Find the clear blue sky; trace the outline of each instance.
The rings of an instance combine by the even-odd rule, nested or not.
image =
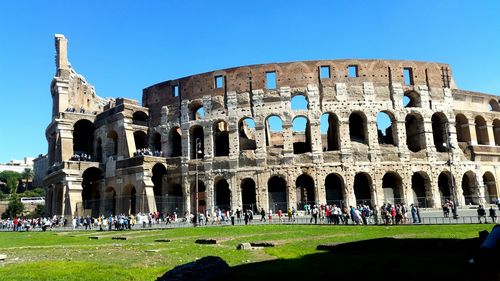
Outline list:
[[[259,63],[320,59],[365,58],[406,59],[451,63],[454,76],[460,88],[500,95],[500,1],[434,1],[156,1],[3,1],[0,10],[0,88],[2,118],[0,122],[0,162],[46,153],[47,147],[44,132],[51,116],[50,82],[55,72],[53,34],[62,32],[69,40],[69,59],[76,71],[85,76],[101,97],[129,97],[141,100],[142,89],[157,82],[221,68]]]

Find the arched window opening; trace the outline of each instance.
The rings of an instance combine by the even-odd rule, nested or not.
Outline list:
[[[88,160],[92,156],[93,152],[94,132],[95,128],[93,123],[88,120],[83,119],[78,121],[74,124],[73,131],[73,154],[72,159],[81,159],[86,158],[83,160]]]
[[[205,111],[202,103],[200,102],[193,102],[190,106],[190,120],[201,120],[205,118]]]
[[[255,131],[255,123],[253,119],[251,118],[245,118],[241,120],[240,121],[238,126],[239,138],[239,142],[240,150],[255,150],[256,148]]]
[[[386,112],[379,112],[377,115],[377,125],[378,143],[380,144],[393,145],[397,145],[397,131],[395,119],[390,115]]]
[[[336,205],[341,208],[344,204],[344,193],[345,193],[343,180],[342,179],[339,175],[335,174],[330,174],[326,177],[325,182],[325,187],[327,204],[330,205]]]
[[[394,204],[400,204],[404,203],[403,193],[404,193],[403,189],[402,180],[400,176],[395,173],[389,172],[384,175],[382,182],[382,186],[384,198],[384,202]]]
[[[405,124],[406,130],[407,140],[406,142],[409,150],[413,152],[417,152],[425,148],[425,132],[423,119],[420,115],[416,114],[408,114],[405,120]]]
[[[494,175],[490,172],[485,172],[483,176],[483,181],[485,188],[485,202],[488,203],[492,204],[496,203],[496,201],[498,197],[496,185],[496,181]]]
[[[170,150],[170,157],[177,157],[182,156],[182,145],[181,130],[179,127],[175,127],[170,130],[169,136]]]
[[[132,122],[133,124],[143,126],[148,126],[148,116],[145,112],[141,111],[137,111],[133,113]]]
[[[200,179],[198,182],[198,191],[196,191],[196,182],[192,183],[191,188],[191,197],[190,195],[191,203],[191,208],[192,210],[196,210],[196,194],[198,198],[198,213],[205,213],[206,207],[206,187],[204,183]]]
[[[441,199],[441,201],[443,204],[448,200],[452,200],[451,194],[452,190],[451,179],[449,172],[441,172],[438,178],[438,187]]]
[[[448,129],[448,121],[446,117],[443,113],[439,112],[434,114],[433,114],[431,119],[432,123],[433,137],[435,149],[439,152],[447,152],[449,148],[449,143],[448,139],[449,135],[447,131]]]
[[[268,191],[269,207],[275,214],[278,210],[282,210],[283,213],[286,213],[287,208],[288,204],[287,190],[286,186],[287,186],[285,179],[279,176],[272,176],[268,181],[268,186],[267,184]]]
[[[203,129],[201,126],[195,125],[197,126],[192,126],[190,129],[190,151],[191,159],[199,159],[204,157],[204,134]]]
[[[500,121],[499,119],[495,119],[493,122],[493,131],[494,135],[495,143],[496,146],[500,146]]]
[[[86,169],[82,175],[82,194],[81,192],[82,199],[82,207],[84,212],[93,217],[96,217],[100,215],[99,207],[101,198],[100,191],[100,183],[104,176],[102,171],[97,168],[93,167]]]
[[[469,171],[463,175],[462,182],[462,188],[466,206],[467,205],[471,205],[471,204],[475,205],[479,204],[479,192],[477,184],[475,172]]]
[[[326,113],[321,116],[320,125],[322,144],[323,151],[331,151],[340,150],[339,122],[337,116],[331,113]]]
[[[488,107],[488,111],[500,112],[500,106],[497,100],[493,99],[492,98],[489,102]]]
[[[274,115],[269,117],[266,120],[266,145],[270,148],[283,148],[283,123],[281,119],[277,116]]]
[[[106,152],[107,150],[107,155],[111,155],[110,156],[119,154],[118,153],[118,136],[116,132],[117,131],[112,130],[108,132],[107,137],[107,147]]]
[[[301,95],[295,95],[291,100],[291,106],[292,110],[308,110],[309,106],[308,100],[307,99],[305,95],[299,94]]]
[[[224,179],[220,179],[216,184],[215,189],[215,202],[216,208],[218,208],[221,210],[231,210],[231,191],[230,191],[228,182]]]
[[[356,201],[356,205],[371,205],[372,198],[371,193],[371,183],[372,185],[371,179],[368,174],[363,173],[359,173],[355,175],[354,184],[354,190]]]
[[[256,200],[256,185],[254,180],[250,178],[246,178],[242,180],[241,185],[242,202],[243,206],[243,210],[247,210],[249,209],[253,211],[257,211]]]
[[[136,131],[134,132],[134,136],[135,146],[137,151],[144,149],[145,149],[148,147],[147,136],[145,132],[141,131]]]
[[[304,205],[308,204],[309,205],[314,205],[316,201],[315,198],[315,188],[314,181],[310,176],[306,174],[302,174],[296,179],[297,203],[297,209],[301,210],[304,209]]]
[[[349,118],[350,140],[354,142],[358,142],[360,143],[367,144],[367,131],[366,120],[365,116],[360,113],[356,112],[351,113],[351,114]]]
[[[105,198],[104,205],[104,215],[107,216],[113,216],[117,214],[116,205],[116,192],[114,188],[112,187],[107,187],[105,191],[104,198]]]
[[[308,119],[304,117],[301,116],[294,118],[292,123],[293,147],[294,154],[300,154],[308,152],[311,152],[311,146],[310,127]]]
[[[152,136],[152,142],[151,147],[154,156],[161,156],[162,149],[161,144],[161,136],[158,132],[154,132]]]
[[[221,156],[228,156],[229,154],[229,135],[228,126],[226,122],[224,121],[216,121],[214,124],[213,130],[214,134],[214,147],[215,155],[216,157]]]
[[[471,141],[471,137],[469,127],[469,121],[463,114],[459,114],[457,115],[456,116],[455,123],[457,135],[457,138],[458,142],[467,142],[467,143]]]
[[[422,208],[432,207],[432,195],[430,183],[430,180],[427,174],[423,172],[415,172],[412,177],[412,182],[413,200],[415,204]]]
[[[421,100],[420,95],[418,92],[414,91],[409,91],[405,93],[403,99],[403,105],[405,108],[410,107],[421,107]]]
[[[477,139],[477,143],[481,145],[488,145],[489,143],[489,139],[486,121],[485,120],[482,116],[477,116],[475,119],[475,127]]]
[[[152,171],[152,177],[151,179],[153,183],[153,192],[155,197],[159,197],[164,195],[165,194],[164,185],[164,177],[167,173],[166,167],[162,164],[158,163],[153,166]],[[161,210],[160,206],[156,207],[160,210]]]

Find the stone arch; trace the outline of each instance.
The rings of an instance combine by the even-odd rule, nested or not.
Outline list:
[[[350,139],[351,141],[366,144],[368,143],[368,139],[367,120],[365,114],[359,111],[355,111],[357,112],[352,112],[349,117],[349,121]]]
[[[180,127],[176,126],[176,127],[171,128],[169,132],[169,144],[170,154],[169,152],[170,157],[177,157],[182,156],[182,142],[181,131]]]
[[[381,144],[397,146],[398,145],[397,128],[397,123],[393,113],[389,111],[385,110],[386,111],[380,111],[377,115],[377,125],[378,143]]]
[[[492,99],[489,101],[488,108],[489,111],[500,112],[500,106],[497,100],[496,99]]]
[[[94,134],[95,128],[94,124],[90,121],[86,119],[81,119],[74,124],[73,129],[73,154],[80,155],[84,154],[88,155],[92,155],[93,153]]]
[[[371,190],[372,192],[372,180],[369,174],[368,174],[364,172],[360,172],[355,175],[353,187],[356,201],[356,205],[363,204],[367,204],[371,205],[372,199]]]
[[[117,155],[118,153],[118,135],[116,131],[114,130],[110,130],[107,134],[108,146],[107,144],[106,153],[108,155]]]
[[[412,90],[404,93],[403,101],[403,105],[405,108],[408,107],[421,107],[421,97],[419,93],[416,91]]]
[[[291,103],[291,109],[295,111],[296,110],[308,110],[309,108],[309,103],[307,95],[303,93],[298,93],[293,95],[292,94]]]
[[[310,122],[306,117],[302,116],[298,116],[293,119],[292,124],[292,134],[293,150],[294,154],[301,154],[313,151],[312,150],[311,145],[311,135]]]
[[[452,200],[452,180],[451,175],[448,171],[444,171],[439,174],[438,179],[438,189],[440,194],[441,200],[443,203],[447,200]]]
[[[411,113],[406,116],[405,123],[407,139],[406,142],[409,150],[413,152],[417,152],[426,148],[424,121],[421,115],[417,113]]]
[[[462,188],[465,201],[465,204],[468,205],[472,204],[476,205],[480,203],[479,193],[479,189],[475,173],[472,171],[468,171],[463,175],[462,180]]]
[[[241,186],[242,206],[243,210],[252,209],[250,210],[255,211],[257,210],[256,201],[256,185],[255,181],[251,178],[244,178],[241,182]]]
[[[226,122],[222,120],[219,120],[214,122],[213,127],[214,149],[214,155],[215,157],[222,156],[229,156],[230,145],[229,144],[229,135],[228,126],[227,122]]]
[[[189,104],[188,109],[189,107],[190,116],[190,120],[201,120],[205,118],[205,110],[203,104],[201,100],[197,100],[199,101],[194,101]]]
[[[138,150],[148,148],[148,142],[146,133],[142,131],[136,131],[132,134],[134,135],[134,139],[136,150]]]
[[[283,123],[281,118],[277,115],[271,115],[266,118],[265,125],[267,126],[265,127],[266,133],[266,146],[270,147],[279,148],[283,148]]]
[[[313,205],[316,203],[315,194],[315,186],[313,178],[307,174],[303,174],[299,176],[298,176],[295,183],[296,184],[297,200],[297,209],[303,209],[304,205],[306,204]]]
[[[335,204],[340,207],[344,206],[344,201],[346,197],[346,193],[344,181],[341,175],[334,173],[330,173],[325,179],[325,184],[326,200],[328,205],[331,205]]]
[[[431,121],[432,125],[434,145],[438,152],[447,152],[449,148],[448,145],[449,145],[448,120],[445,114],[441,112],[437,112],[432,115]]]
[[[404,191],[403,182],[401,177],[398,173],[394,172],[388,172],[383,175],[382,181],[382,187],[384,199],[384,202],[394,204],[400,204],[405,203],[404,196]]]
[[[96,217],[100,215],[99,210],[101,198],[100,189],[100,183],[104,176],[103,171],[98,168],[90,167],[85,170],[82,175],[82,194],[81,192],[82,200],[82,205],[85,215],[89,215],[93,217]]]
[[[493,132],[496,146],[500,146],[500,120],[498,119],[494,119],[492,123],[493,128]]]
[[[231,191],[229,185],[229,184],[226,179],[222,178],[221,178],[215,182],[214,195],[216,208],[218,208],[222,210],[231,210]]]
[[[151,149],[154,153],[155,156],[159,156],[158,154],[162,151],[161,140],[161,134],[155,131],[153,133],[152,131],[151,142]]]
[[[238,124],[239,142],[240,151],[241,150],[255,150],[256,148],[255,129],[255,123],[253,119],[248,117],[245,117],[240,120]]]
[[[331,151],[340,150],[340,146],[341,140],[340,142],[339,123],[340,125],[337,115],[327,112],[329,113],[324,113],[321,117],[320,122],[320,126],[322,143],[323,151]]]
[[[121,212],[125,214],[136,214],[141,211],[140,208],[140,196],[137,195],[137,190],[134,185],[130,184],[126,184],[122,192],[122,210]]]
[[[465,142],[469,143],[471,141],[471,137],[469,127],[469,121],[465,115],[461,114],[457,114],[455,118],[455,123],[457,135],[457,141],[460,142]]]
[[[202,126],[198,125],[195,125],[190,128],[189,132],[190,138],[190,153],[191,159],[199,159],[204,157],[204,131]],[[198,146],[197,148],[197,144],[198,142]]]
[[[488,145],[489,143],[489,138],[488,133],[487,124],[483,116],[476,116],[475,121],[475,127],[476,133],[477,143],[481,145]]]
[[[282,210],[285,214],[286,213],[288,205],[287,186],[287,182],[283,177],[276,175],[270,177],[267,184],[268,192],[269,207],[275,214],[278,210]]]
[[[165,192],[164,185],[164,177],[167,173],[167,169],[164,164],[160,163],[156,163],[152,168],[152,175],[151,179],[153,183],[153,192],[155,197],[160,197],[164,195],[166,191]],[[157,206],[157,210],[162,210],[161,206]]]
[[[143,111],[137,110],[139,111],[135,111],[132,116],[132,123],[136,125],[144,126],[148,126],[148,114]]]
[[[498,197],[497,188],[497,184],[494,175],[490,172],[488,171],[483,174],[483,182],[485,189],[485,202],[488,203],[497,203],[494,201],[496,201]]]
[[[425,208],[432,207],[432,191],[431,182],[428,174],[422,171],[418,171],[413,174],[411,181],[411,186],[413,197],[413,202],[419,206]]]
[[[104,215],[107,216],[113,215],[113,216],[117,214],[117,210],[116,203],[117,197],[115,189],[112,187],[108,187],[105,189],[104,196],[105,199],[104,204]]]

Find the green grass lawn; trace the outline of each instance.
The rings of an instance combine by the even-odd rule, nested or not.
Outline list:
[[[273,276],[282,277],[276,280],[304,280],[310,277],[324,277],[334,275],[349,277],[370,272],[385,271],[386,267],[402,274],[412,273],[416,266],[425,274],[432,270],[446,270],[450,274],[461,275],[467,252],[460,244],[468,239],[477,237],[480,230],[491,230],[492,225],[378,226],[341,226],[277,225],[208,227],[122,232],[48,232],[0,233],[0,254],[6,254],[8,259],[0,265],[0,280],[153,280],[174,267],[210,255],[220,256],[234,269],[230,279],[247,280]],[[236,246],[243,242],[275,242],[277,247],[246,251],[236,250]],[[335,252],[316,251],[316,245],[326,243],[346,243]],[[218,245],[200,245],[193,242],[200,238],[214,238],[219,240]],[[112,236],[126,236],[128,240],[111,240]],[[153,242],[161,238],[172,239],[167,243]],[[144,251],[150,249],[160,250],[151,254]],[[100,236],[99,240],[91,240],[88,236]],[[379,240],[386,237],[398,239]]]

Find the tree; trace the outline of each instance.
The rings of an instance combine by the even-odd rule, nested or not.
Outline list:
[[[32,169],[30,168],[25,168],[21,174],[21,178],[25,180],[25,187],[24,191],[26,191],[28,187],[28,182],[34,177],[34,173]]]
[[[3,188],[1,188],[2,192],[5,193],[15,193],[17,189],[19,182],[21,178],[21,174],[17,172],[11,171],[3,171],[1,172],[0,173],[0,181],[6,184]]]
[[[7,209],[3,215],[1,216],[4,217],[8,217],[13,218],[21,214],[23,214],[22,213],[24,209],[24,205],[21,203],[20,198],[20,197],[14,194],[12,195],[11,195]]]

